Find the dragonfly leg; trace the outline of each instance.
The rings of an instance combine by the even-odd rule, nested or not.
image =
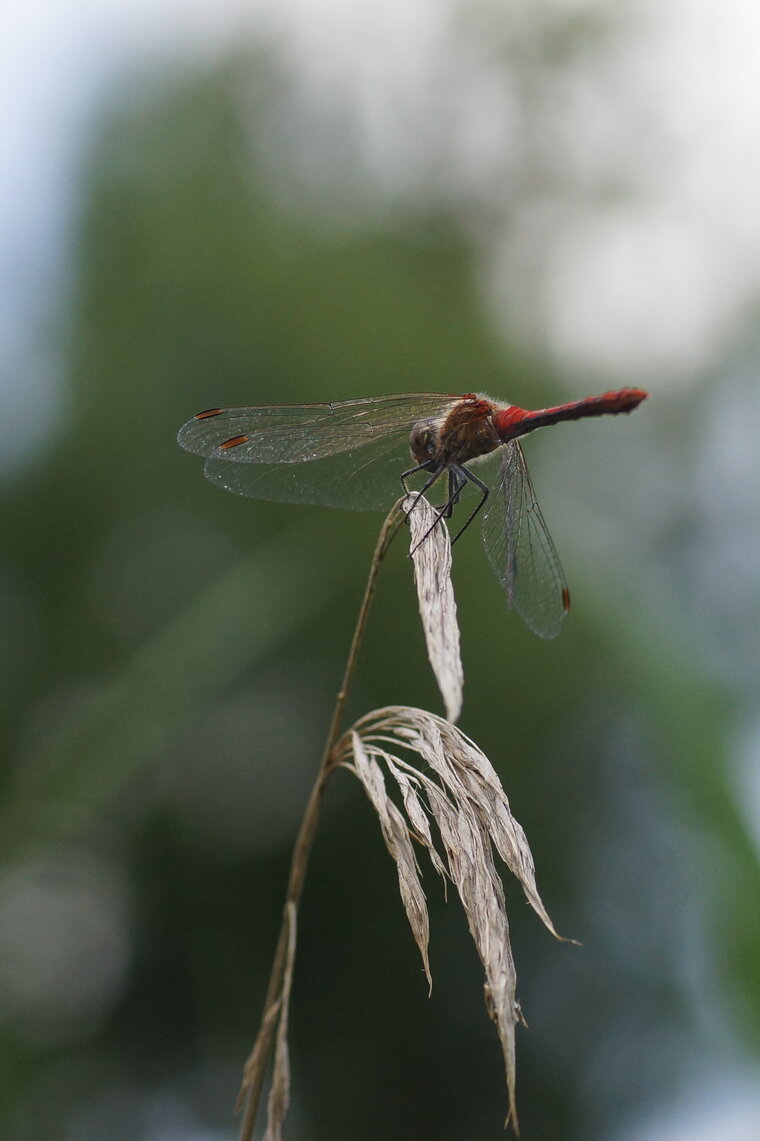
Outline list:
[[[404,493],[408,495],[410,492],[406,482],[409,477],[423,470],[428,471],[430,470],[429,462],[425,462],[417,465],[406,471],[401,474],[400,479]]]
[[[430,476],[423,485],[419,492],[410,491],[406,482],[409,477],[421,471],[430,471],[429,461],[416,466],[403,473],[400,478],[404,493],[408,496],[412,494],[416,494],[416,498],[410,510],[413,510],[416,505],[424,494],[436,481],[440,476],[444,470],[444,465],[440,465],[433,470]]]
[[[424,542],[438,523],[444,518],[450,518],[454,507],[458,501],[462,490],[466,485],[467,479],[463,469],[449,466],[449,498],[441,508],[436,510],[436,517],[431,525],[410,553],[411,555]],[[475,512],[480,509],[481,502]]]
[[[449,498],[442,508],[439,509],[442,517],[450,518],[453,512],[453,508],[457,505],[462,490],[466,484],[466,480],[459,475],[454,468],[449,467],[448,471],[449,493]]]
[[[484,506],[489,496],[490,492],[486,484],[465,467],[458,467],[454,470],[461,481],[456,494],[457,501],[462,489],[468,481],[474,484],[482,493],[481,498],[469,516],[464,524],[451,541],[452,545],[464,532],[479,513]]]

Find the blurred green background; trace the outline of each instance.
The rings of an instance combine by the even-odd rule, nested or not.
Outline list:
[[[101,49],[131,24],[121,6],[85,35],[86,11],[74,4],[84,59],[99,60],[68,124],[73,142],[54,186],[31,167],[29,208],[47,192],[65,205],[34,248],[19,250],[8,213],[2,296],[33,298],[21,316],[5,303],[0,650],[3,658],[0,913],[0,1135],[10,1141],[222,1141],[237,1135],[231,1107],[260,1015],[293,839],[314,776],[381,518],[223,495],[173,442],[180,424],[205,406],[337,399],[390,392],[482,390],[536,408],[634,382],[654,393],[634,416],[564,425],[526,444],[533,477],[570,583],[575,607],[559,640],[543,644],[508,613],[473,528],[454,549],[466,682],[462,727],[492,759],[533,848],[542,895],[559,930],[583,946],[556,944],[507,882],[520,1000],[531,1029],[518,1033],[518,1096],[523,1135],[531,1141],[617,1141],[760,1136],[759,718],[756,677],[760,589],[757,289],[742,254],[758,237],[757,194],[735,209],[738,167],[698,193],[687,177],[701,134],[743,137],[724,100],[706,119],[699,81],[684,90],[668,59],[635,69],[649,33],[667,44],[672,28],[635,4],[617,17],[594,5],[453,6],[435,18],[423,2],[364,14],[291,5],[280,24],[266,4],[222,30],[179,4],[127,52]],[[345,773],[330,785],[303,905],[291,1022],[294,1097],[288,1138],[435,1141],[499,1138],[506,1103],[498,1040],[483,1008],[481,971],[459,909],[427,869],[434,990],[430,999],[397,895],[396,877],[363,792]],[[349,707],[354,717],[389,702],[441,709],[425,655],[403,541],[386,562]],[[44,60],[75,41],[48,28]],[[686,42],[689,51],[709,33],[709,6]],[[58,122],[51,102],[35,145]],[[188,18],[193,50],[174,33]],[[717,215],[734,231],[708,231]]]

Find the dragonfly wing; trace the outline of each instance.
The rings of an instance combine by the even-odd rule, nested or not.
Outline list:
[[[208,458],[204,470],[209,480],[237,494],[275,501],[317,504],[363,510],[388,509],[401,493],[400,475],[410,466],[409,431],[418,419],[443,415],[457,399],[448,394],[424,393],[393,395],[324,404],[265,406],[209,410],[199,414],[181,428],[177,439],[184,448]]]
[[[274,501],[321,505],[359,510],[389,510],[396,499],[402,494],[401,475],[410,465],[407,430],[378,438],[358,447],[304,463],[243,463],[211,457],[205,462],[204,473],[208,479],[229,491],[250,497]]]
[[[240,463],[304,463],[359,448],[391,433],[404,431],[408,434],[416,420],[441,415],[457,400],[455,396],[433,393],[392,395],[320,404],[257,406],[227,409],[208,409],[187,422],[178,432],[178,443],[187,450],[208,457]]]
[[[558,635],[569,608],[569,594],[557,553],[538,505],[521,446],[516,440],[501,448],[501,466],[498,483],[493,487],[483,513],[482,529],[485,548],[493,569],[505,588],[509,607],[517,610],[530,629],[543,638],[550,639]]]

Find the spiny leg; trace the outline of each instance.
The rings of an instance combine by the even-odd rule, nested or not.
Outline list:
[[[449,467],[448,471],[449,493],[449,498],[444,507],[440,509],[443,517],[450,518],[453,512],[453,508],[457,505],[462,490],[465,485],[466,481],[459,476],[454,468]]]
[[[449,497],[447,501],[441,508],[437,509],[435,518],[432,524],[418,542],[409,554],[413,554],[443,518],[450,518],[454,507],[458,501],[462,490],[466,484],[467,480],[464,469],[456,467],[449,467]]]
[[[408,488],[406,482],[409,477],[421,471],[430,471],[430,460],[412,468],[403,473],[400,478],[405,495],[417,494],[415,500],[407,515],[411,512],[425,493],[436,481],[445,469],[445,465],[442,464],[435,468],[420,490],[416,493]]]
[[[457,493],[457,500],[462,489],[468,481],[474,484],[482,493],[482,497],[464,524],[451,541],[453,545],[463,533],[483,508],[490,494],[490,490],[486,484],[465,467],[458,467],[454,469],[461,480]]]

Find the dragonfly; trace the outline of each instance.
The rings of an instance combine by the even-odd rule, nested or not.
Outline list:
[[[456,539],[480,513],[486,556],[505,590],[507,602],[536,634],[549,640],[559,633],[570,606],[570,596],[559,558],[538,504],[519,438],[537,429],[564,421],[633,411],[649,394],[640,388],[625,388],[548,408],[531,411],[478,393],[455,394],[425,393],[386,395],[325,403],[212,408],[199,412],[180,429],[177,440],[183,448],[207,458],[203,472],[210,481],[232,492],[253,498],[364,510],[389,510],[401,490],[420,496],[438,484],[446,489],[437,519],[449,518],[465,494],[478,497]]]

